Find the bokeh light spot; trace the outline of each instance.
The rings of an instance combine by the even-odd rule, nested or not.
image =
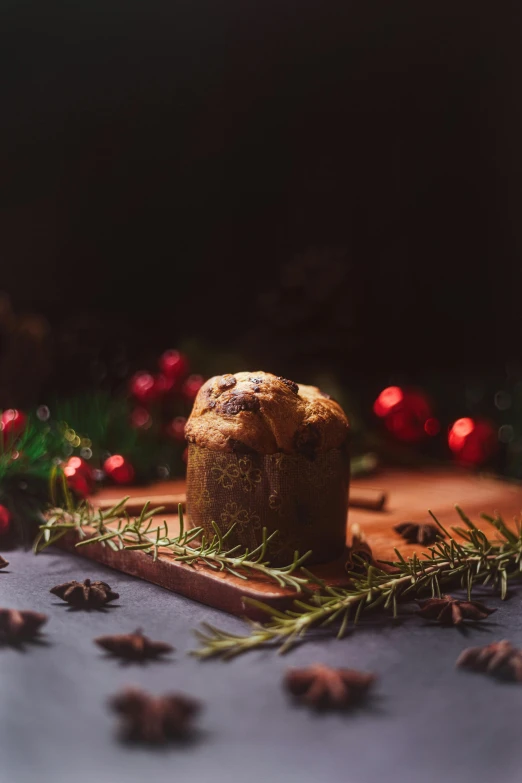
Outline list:
[[[514,438],[514,429],[512,425],[505,424],[500,427],[498,431],[498,440],[503,443],[511,443]]]

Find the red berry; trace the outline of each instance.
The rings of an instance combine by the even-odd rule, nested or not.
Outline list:
[[[473,431],[475,428],[475,422],[470,417],[465,417],[455,421],[450,429],[448,437],[448,443],[451,450],[455,452],[460,451],[465,444],[468,437]]]
[[[136,407],[131,414],[131,423],[134,428],[139,429],[148,429],[152,424],[152,418],[150,414],[146,408],[140,407]]]
[[[182,388],[182,392],[186,399],[192,402],[195,398],[200,389],[204,382],[203,376],[198,375],[190,375],[184,383]]]
[[[64,471],[66,470],[73,471],[85,476],[88,479],[90,479],[92,475],[92,471],[90,466],[87,461],[77,456],[74,456],[69,458],[69,459],[65,466]]]
[[[175,379],[166,375],[162,374],[158,374],[155,378],[155,388],[156,396],[160,397],[168,393],[174,388],[175,384]]]
[[[7,436],[7,440],[13,440],[20,436],[25,428],[26,424],[27,418],[22,412],[14,409],[3,410],[0,420],[0,428],[5,436]]]
[[[0,535],[5,535],[9,530],[11,523],[11,513],[4,505],[0,505]]]
[[[91,488],[90,484],[85,478],[85,477],[78,473],[74,473],[71,475],[66,477],[67,485],[73,492],[82,497],[86,497],[90,494]]]
[[[385,417],[404,399],[404,391],[399,387],[395,386],[391,386],[384,389],[379,395],[375,401],[373,408],[376,415],[380,417]]]
[[[167,430],[169,435],[175,440],[179,442],[185,442],[185,433],[186,417],[176,417],[168,426]]]
[[[133,376],[130,381],[129,387],[131,395],[139,402],[142,404],[147,404],[153,402],[157,396],[157,391],[154,377],[149,373],[144,371],[140,371]]]
[[[67,484],[69,488],[81,496],[84,497],[90,494],[93,488],[93,478],[91,468],[87,462],[80,457],[74,456],[68,460],[63,469]]]
[[[187,374],[189,370],[189,364],[185,355],[176,350],[166,350],[161,356],[159,360],[159,366],[162,371],[167,377],[171,378],[175,381],[179,380]]]
[[[135,473],[133,468],[129,461],[120,455],[113,455],[104,462],[104,471],[116,484],[128,484],[133,481]]]

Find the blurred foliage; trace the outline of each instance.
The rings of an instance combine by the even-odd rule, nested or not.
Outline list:
[[[97,313],[81,311],[50,323],[36,313],[17,313],[6,294],[0,294],[0,405],[29,411],[44,403],[50,407],[53,427],[34,418],[18,450],[25,456],[15,466],[0,458],[0,480],[10,480],[15,473],[29,472],[33,481],[45,478],[48,460],[82,453],[82,446],[72,448],[62,440],[65,425],[92,443],[91,465],[100,469],[107,455],[120,453],[130,460],[140,482],[184,474],[183,446],[166,437],[162,423],[170,416],[188,416],[191,404],[178,402],[169,409],[168,401],[151,407],[151,428],[138,430],[129,425],[133,404],[126,391],[129,377],[140,369],[156,372],[159,353],[175,345],[187,355],[192,370],[206,377],[227,372],[262,369],[287,376],[299,382],[317,385],[338,400],[350,418],[354,465],[387,464],[447,463],[451,457],[447,442],[448,428],[459,417],[486,418],[496,427],[499,447],[484,469],[522,481],[522,367],[519,361],[509,362],[504,371],[486,371],[482,375],[464,370],[440,373],[430,370],[429,357],[421,355],[417,373],[382,373],[377,366],[371,376],[352,366],[351,349],[364,335],[346,248],[312,248],[292,258],[254,301],[258,327],[242,332],[240,319],[220,322],[210,340],[164,334],[162,344],[138,320],[121,318],[114,312]],[[412,448],[398,443],[375,418],[371,405],[381,390],[388,385],[417,386],[429,394],[441,431]],[[329,344],[329,335],[336,334],[335,346]],[[54,423],[66,421],[58,431]],[[185,334],[191,334],[191,324],[187,324]],[[338,352],[345,345],[345,358]],[[44,446],[42,427],[46,432]]]

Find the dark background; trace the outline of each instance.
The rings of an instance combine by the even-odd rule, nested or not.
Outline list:
[[[400,2],[192,0],[175,1],[62,3],[9,1],[1,4],[2,118],[0,125],[1,197],[0,239],[3,289],[11,299],[7,320],[29,311],[46,317],[31,324],[48,348],[48,382],[66,389],[88,383],[105,354],[134,368],[162,350],[196,337],[212,350],[239,352],[247,363],[303,379],[325,369],[344,379],[405,373],[495,372],[519,355],[521,230],[519,220],[522,120],[520,93],[520,7],[515,2]]]

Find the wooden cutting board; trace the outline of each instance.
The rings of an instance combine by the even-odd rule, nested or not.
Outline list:
[[[356,524],[369,543],[376,559],[395,559],[395,546],[405,555],[422,551],[422,546],[406,544],[393,529],[398,523],[408,521],[418,522],[431,521],[427,509],[433,511],[445,527],[460,523],[454,507],[458,503],[480,528],[492,530],[486,521],[480,520],[480,513],[500,513],[508,523],[522,512],[522,486],[488,477],[480,477],[456,470],[442,469],[438,470],[390,470],[377,476],[358,479],[352,483],[351,497],[358,506],[369,505],[376,508],[350,507],[347,522],[347,544],[351,543],[351,527]],[[113,552],[108,546],[94,545],[80,548],[76,553],[206,604],[232,613],[256,618],[260,615],[243,601],[246,596],[280,607],[289,605],[295,594],[291,591],[278,588],[270,579],[252,578],[247,581],[200,566],[191,567],[174,561],[168,553],[161,554],[155,563],[149,555],[136,551]],[[130,511],[138,511],[148,499],[155,505],[166,505],[169,513],[160,517],[167,520],[170,535],[175,535],[179,529],[178,515],[171,512],[186,500],[184,481],[173,481],[137,488],[104,488],[91,501],[99,507],[110,507],[126,495],[131,495]],[[345,555],[336,561],[312,568],[315,574],[334,586],[346,583]],[[72,552],[76,541],[64,538],[63,546]],[[383,492],[386,497],[385,505],[377,511]]]

